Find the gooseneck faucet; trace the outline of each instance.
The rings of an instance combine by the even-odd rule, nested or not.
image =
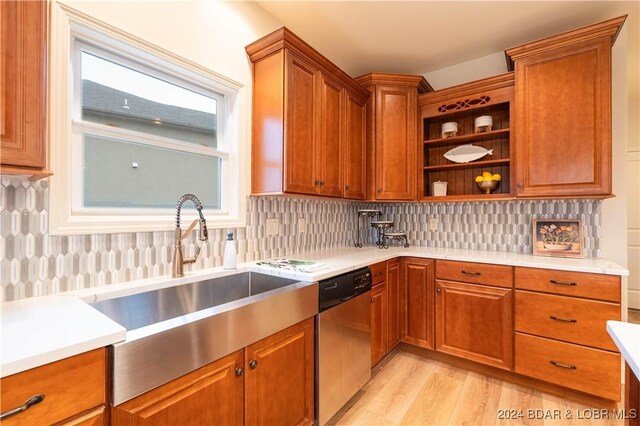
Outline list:
[[[188,237],[198,223],[199,225],[199,241],[206,241],[208,238],[208,234],[205,220],[202,211],[203,207],[200,201],[195,195],[188,193],[180,197],[177,204],[176,221],[175,238],[174,253],[172,271],[172,277],[176,278],[184,276],[183,267],[186,264],[194,263],[197,259],[200,252],[200,246],[196,246],[196,251],[193,257],[183,258],[182,240]],[[181,211],[183,204],[188,200],[192,201],[198,211],[200,219],[195,219],[183,235],[180,220]]]

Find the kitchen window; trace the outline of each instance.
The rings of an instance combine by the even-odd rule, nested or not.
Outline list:
[[[51,233],[66,234],[96,232],[122,232],[170,229],[179,196],[192,192],[201,200],[208,223],[222,227],[242,225],[239,120],[238,104],[242,86],[150,44],[109,27],[101,28],[87,25],[69,9],[59,6],[57,21],[60,25],[54,25],[52,74],[51,103],[52,123],[62,123],[63,131],[52,127],[52,166],[55,176],[51,181]],[[66,109],[56,92],[66,99]],[[62,28],[67,28],[66,43]],[[65,206],[56,205],[60,200]]]

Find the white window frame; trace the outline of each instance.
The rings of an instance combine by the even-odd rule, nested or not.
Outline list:
[[[247,168],[246,162],[239,161],[247,150],[246,133],[240,128],[241,114],[246,121],[248,115],[242,106],[245,91],[243,85],[167,51],[83,14],[59,2],[54,2],[52,8],[51,34],[52,38],[49,72],[49,130],[51,170],[55,173],[50,179],[49,233],[56,235],[152,231],[169,230],[174,226],[175,209],[96,208],[83,206],[82,164],[83,160],[83,134],[123,139],[131,142],[174,149],[221,158],[221,210],[203,210],[209,228],[245,227],[246,200],[243,169]],[[218,148],[206,147],[124,129],[120,129],[81,120],[81,82],[79,77],[74,78],[73,71],[79,69],[81,54],[83,50],[143,72],[160,71],[163,80],[216,98],[219,121],[223,123],[218,134]],[[184,224],[196,218],[196,211],[188,206],[182,211]]]

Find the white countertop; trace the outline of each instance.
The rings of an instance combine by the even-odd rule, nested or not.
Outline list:
[[[636,377],[640,378],[640,324],[636,324],[617,321],[607,321],[607,330],[627,363],[636,376]]]
[[[25,299],[1,304],[0,378],[97,348],[109,345],[126,339],[126,330],[87,304],[93,302],[217,277],[245,271],[254,271],[306,281],[315,281],[324,279],[381,261],[403,256],[443,259],[560,270],[626,276],[629,271],[606,259],[571,259],[533,256],[528,254],[420,247],[380,249],[374,246],[359,248],[350,247],[296,254],[287,257],[294,259],[319,261],[327,266],[312,273],[294,272],[256,264],[252,262],[240,264],[238,269],[230,271],[219,268],[189,271],[185,277],[176,279],[166,276],[85,289],[78,291],[43,297]]]

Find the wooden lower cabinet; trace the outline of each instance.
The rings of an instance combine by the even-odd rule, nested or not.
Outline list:
[[[402,330],[400,318],[401,304],[400,279],[400,263],[399,259],[395,259],[387,261],[387,279],[386,283],[387,289],[387,343],[386,348],[387,352],[391,351],[401,340],[401,330]]]
[[[154,425],[311,425],[314,419],[314,319],[310,318],[229,355],[113,408],[111,415],[113,425],[149,426]]]
[[[512,289],[437,280],[436,285],[436,350],[504,369],[511,369],[512,363],[512,338],[513,334],[512,315]]]
[[[401,266],[401,326],[402,331],[401,340],[410,344],[429,349],[434,349],[434,260],[408,257],[402,259]]]
[[[243,368],[244,352],[240,350],[177,379],[113,408],[112,413],[112,421],[114,425],[171,425],[176,424],[185,425],[243,425],[244,379],[236,373],[236,369]]]
[[[386,307],[387,303],[387,290],[386,283],[382,282],[372,288],[371,293],[371,366],[376,365],[387,353],[387,315],[388,311]]]
[[[93,423],[88,420],[84,423],[78,418],[103,407],[106,402],[106,356],[104,347],[5,377],[0,380],[0,412],[4,413],[21,406],[35,395],[44,395],[44,400],[17,414],[2,421],[2,426],[21,425],[82,424],[105,424],[97,421]]]
[[[520,333],[516,333],[515,343],[516,351],[515,371],[518,373],[615,401],[620,401],[620,374],[621,360],[619,354],[611,352]]]
[[[58,426],[108,426],[108,416],[107,411],[104,405],[75,417],[66,420],[58,424]]]
[[[247,347],[245,353],[246,383],[246,408],[245,425],[312,425],[314,421],[314,319],[310,318]]]

